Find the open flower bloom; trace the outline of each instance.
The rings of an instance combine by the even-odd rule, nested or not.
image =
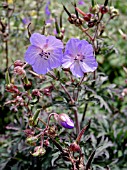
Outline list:
[[[70,129],[74,128],[74,123],[67,114],[63,113],[62,113],[58,115],[54,115],[54,117],[58,123],[60,125],[65,128]]]
[[[75,38],[71,38],[67,43],[65,48],[65,52],[63,57],[62,60],[62,64],[63,68],[70,68],[71,71],[74,76],[79,77],[83,77],[84,73],[91,72],[95,71],[98,65],[98,63],[97,63],[93,53],[93,48],[91,44],[90,44],[85,40],[80,40]]]
[[[29,46],[25,54],[25,61],[29,63],[32,67],[35,72],[39,74],[45,74],[52,69],[56,68],[60,66],[61,66],[61,62],[63,54],[62,50],[63,48],[63,43],[59,40],[55,38],[57,37],[51,36],[47,36],[47,37],[38,33],[34,33],[30,38],[31,46]]]

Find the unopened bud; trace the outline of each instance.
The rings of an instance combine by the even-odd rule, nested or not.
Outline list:
[[[70,150],[71,151],[76,152],[80,151],[80,146],[75,142],[71,144],[69,148]]]
[[[89,29],[90,28],[94,27],[95,23],[94,21],[89,21],[88,24]]]
[[[112,19],[117,16],[119,16],[119,11],[112,6],[110,7],[109,8],[109,12],[110,16]]]
[[[26,76],[23,78],[24,89],[27,90],[31,89],[32,85],[32,84],[28,79]]]
[[[29,137],[33,136],[35,133],[32,129],[27,129],[25,130],[24,131],[25,135]]]
[[[54,117],[59,124],[60,125],[65,128],[70,129],[74,128],[74,123],[67,114],[63,113],[62,113],[58,115],[54,115]]]
[[[18,93],[19,94],[20,93],[17,86],[13,85],[14,84],[10,84],[6,86],[6,91],[10,92],[11,93]]]
[[[14,67],[20,66],[21,67],[25,64],[20,60],[16,60],[14,63]]]
[[[48,147],[49,145],[50,144],[48,139],[46,140],[44,140],[44,145]]]
[[[33,89],[32,91],[32,95],[35,96],[36,96],[40,97],[41,95],[39,90],[37,89]]]
[[[34,150],[34,153],[30,153],[34,156],[43,156],[46,152],[46,151],[43,147],[39,146],[36,146]]]
[[[125,90],[124,88],[121,95],[123,96],[123,97],[127,95],[127,88],[125,88]]]
[[[101,5],[99,9],[102,14],[104,14],[108,12],[108,7],[103,5],[102,6]]]
[[[91,6],[89,10],[91,11],[89,12],[94,14],[99,12],[99,8],[100,8],[98,4],[94,5],[92,8]]]
[[[16,66],[14,69],[14,72],[15,74],[25,76],[26,74],[25,70],[20,66]]]
[[[36,137],[29,137],[26,139],[26,143],[32,146],[36,146],[35,145],[38,140],[38,138]]]

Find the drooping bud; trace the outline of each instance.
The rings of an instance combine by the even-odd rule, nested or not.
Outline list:
[[[76,152],[80,151],[80,146],[75,142],[71,144],[69,148],[70,150],[71,151]]]
[[[62,113],[58,115],[54,115],[54,117],[59,124],[60,125],[65,128],[70,129],[74,128],[74,123],[67,114],[63,113]]]
[[[26,143],[32,146],[35,146],[37,141],[38,141],[38,138],[36,137],[29,137],[26,139]]]
[[[34,150],[34,153],[30,153],[34,156],[43,156],[46,152],[46,151],[43,147],[39,146],[36,146]]]

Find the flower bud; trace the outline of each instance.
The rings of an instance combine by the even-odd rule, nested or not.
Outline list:
[[[70,150],[71,151],[76,152],[80,151],[80,146],[75,142],[71,144],[69,148]]]
[[[111,18],[113,19],[115,16],[119,16],[119,11],[112,6],[110,7],[109,8],[109,13]]]
[[[39,146],[36,146],[34,150],[34,153],[31,154],[34,156],[43,156],[46,152],[46,151],[43,147]]]
[[[92,7],[89,8],[91,9],[89,9],[91,13],[93,13],[94,14],[99,12],[99,5],[97,4]]]
[[[33,89],[32,91],[32,95],[35,96],[40,97],[41,95],[39,90],[37,89]]]
[[[123,89],[123,90],[121,94],[123,97],[127,95],[127,88]]]
[[[26,129],[24,130],[23,130],[26,136],[30,137],[34,135],[36,133],[31,129]]]
[[[11,93],[18,93],[19,94],[20,93],[17,86],[13,85],[14,84],[10,84],[6,86],[6,91],[10,92]]]
[[[26,139],[26,143],[32,146],[36,146],[35,145],[38,140],[38,138],[36,137],[29,137]]]
[[[44,145],[48,147],[49,145],[50,144],[48,139],[46,140],[44,140]]]
[[[26,74],[25,70],[20,66],[16,66],[14,69],[14,72],[15,74],[25,76]]]
[[[59,124],[60,125],[65,128],[70,129],[74,128],[74,123],[67,114],[63,113],[62,113],[58,115],[54,115],[54,117]]]
[[[21,67],[25,64],[20,60],[16,60],[14,63],[14,67],[20,66]]]
[[[108,12],[108,7],[103,5],[101,5],[99,9],[102,14],[104,14]]]

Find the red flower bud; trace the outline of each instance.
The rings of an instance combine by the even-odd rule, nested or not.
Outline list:
[[[25,64],[20,60],[16,60],[14,63],[14,67],[20,66],[21,67]]]
[[[108,11],[108,7],[106,6],[100,6],[99,11],[103,14],[107,13]]]
[[[80,151],[80,146],[75,142],[71,144],[69,148],[70,150],[71,151],[76,152]]]

